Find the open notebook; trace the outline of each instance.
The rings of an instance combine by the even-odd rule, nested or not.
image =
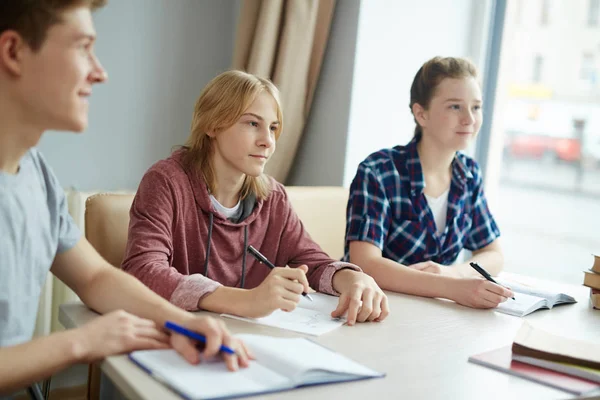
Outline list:
[[[256,358],[249,367],[235,372],[228,371],[221,360],[205,361],[198,365],[190,365],[173,350],[149,350],[132,352],[129,356],[131,360],[155,378],[182,396],[188,399],[216,399],[250,395],[287,390],[303,386],[357,380],[385,376],[379,373],[305,338],[280,338],[258,335],[243,334],[237,336],[251,348]]]
[[[302,296],[296,309],[291,312],[277,310],[268,316],[260,318],[248,318],[227,314],[221,314],[226,317],[279,328],[316,336],[329,332],[343,325],[347,321],[343,318],[332,318],[330,313],[337,308],[339,298],[321,293],[311,293],[310,295],[313,299],[313,303]]]
[[[515,300],[509,299],[498,306],[495,311],[515,316],[522,317],[540,309],[550,309],[556,305],[561,304],[574,303],[578,302],[574,298],[566,294],[553,291],[541,288],[537,288],[520,284],[510,280],[504,280],[497,278],[496,280],[499,284],[510,288],[514,294]]]

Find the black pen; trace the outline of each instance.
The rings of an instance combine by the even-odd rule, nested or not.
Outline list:
[[[503,286],[499,284],[493,279],[491,275],[475,262],[469,262],[470,266],[473,268],[487,280],[501,286]],[[514,300],[516,298],[512,297],[513,301]]]
[[[264,264],[271,269],[275,269],[275,265],[273,264],[263,255],[251,245],[249,245],[247,249],[248,252],[253,256],[260,262]],[[311,301],[313,301],[312,297],[307,293],[303,291],[302,295]]]

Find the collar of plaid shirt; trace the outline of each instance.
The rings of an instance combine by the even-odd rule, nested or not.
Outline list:
[[[426,186],[421,164],[417,149],[419,138],[415,137],[405,146],[406,156],[405,162],[401,163],[398,159],[394,160],[398,171],[405,171],[409,177],[411,188],[411,195],[414,197],[420,195]],[[452,168],[452,184],[464,190],[468,179],[474,178],[472,174],[458,153],[454,157]]]

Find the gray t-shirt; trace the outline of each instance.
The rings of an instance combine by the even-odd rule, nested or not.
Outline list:
[[[21,160],[17,175],[8,174],[0,171],[0,347],[15,345],[31,340],[33,334],[41,289],[56,255],[73,247],[81,237],[81,233],[69,215],[65,195],[57,179],[44,159],[36,149],[30,149]]]

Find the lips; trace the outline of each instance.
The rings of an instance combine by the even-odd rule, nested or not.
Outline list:
[[[265,159],[266,161],[267,157],[268,156],[260,155],[250,155],[251,157],[261,159]]]

